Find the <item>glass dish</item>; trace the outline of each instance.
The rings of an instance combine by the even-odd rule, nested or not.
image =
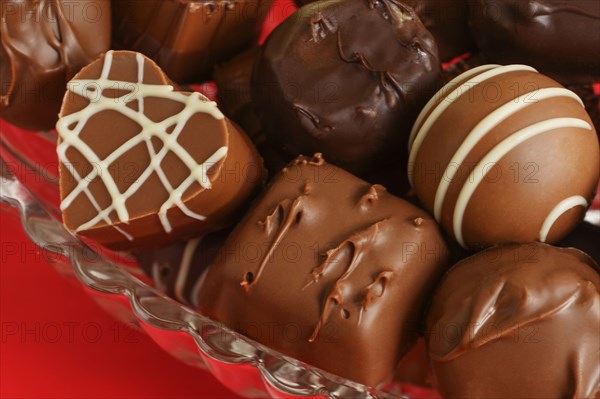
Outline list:
[[[232,391],[246,398],[340,398],[418,399],[440,398],[437,394],[429,389],[393,382],[380,389],[370,388],[338,377],[281,354],[239,334],[177,302],[154,289],[150,280],[127,254],[108,251],[91,243],[82,241],[67,231],[60,221],[57,163],[55,148],[56,134],[52,132],[26,132],[0,120],[0,199],[17,209],[25,232],[42,250],[59,254],[61,261],[53,263],[59,272],[77,277],[86,291],[104,308],[122,321],[136,324],[150,336],[160,347],[186,363],[207,370]]]

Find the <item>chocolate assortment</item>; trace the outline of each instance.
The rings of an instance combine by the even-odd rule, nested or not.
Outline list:
[[[115,48],[138,51],[155,60],[168,76],[180,83],[197,81],[209,77],[215,64],[228,59],[252,45],[258,37],[262,21],[266,15],[272,2],[268,0],[228,0],[206,1],[184,0],[113,0],[113,31]]]
[[[378,389],[393,381],[437,388],[443,398],[600,398],[600,322],[599,213],[600,145],[598,139],[600,81],[600,0],[298,0],[303,6],[274,28],[263,44],[257,38],[272,0],[145,0],[24,1],[2,0],[0,63],[2,130],[7,123],[31,130],[57,129],[62,221],[69,231],[109,248],[129,251],[162,293],[261,344],[339,378]],[[204,95],[189,88],[212,87],[211,78],[218,91]]]
[[[424,108],[412,130],[409,161],[409,178],[422,204],[461,246],[475,248],[504,243],[537,241],[553,243],[563,237],[581,221],[595,194],[600,173],[600,160],[598,136],[580,98],[553,80],[524,65],[483,65],[461,74],[436,94]]]
[[[426,212],[388,193],[382,186],[369,184],[326,162],[318,153],[313,158],[300,156],[279,173],[263,196],[232,232],[208,273],[200,291],[199,308],[200,312],[270,347],[335,374],[367,385],[376,386],[390,379],[401,356],[415,343],[418,336],[419,323],[428,295],[439,277],[445,270],[447,251],[437,225]]]
[[[0,117],[10,123],[29,130],[50,130],[55,126],[65,91],[65,85],[79,70],[110,48],[111,32],[111,0],[85,0],[74,2],[65,2],[57,0],[25,1],[3,0],[1,4],[0,89]]]
[[[322,152],[329,161],[350,171],[360,173],[405,159],[406,147],[410,126],[422,106],[437,87],[440,76],[440,68],[435,41],[411,8],[391,0],[372,2],[361,0],[339,0],[313,3],[302,8],[279,25],[266,40],[254,70],[253,97],[268,138],[275,147],[292,157],[302,153]]]
[[[598,266],[589,256],[575,249],[560,249],[537,242],[519,245],[501,246],[481,252],[453,266],[435,291],[426,324],[426,342],[435,373],[436,384],[443,398],[597,398],[600,393],[600,341],[598,337],[600,325],[600,278]]]
[[[113,248],[149,246],[221,228],[232,222],[236,212],[262,182],[262,162],[248,138],[220,112],[216,105],[199,94],[179,91],[154,62],[139,53],[123,51],[109,52],[80,71],[68,85],[57,128],[59,134],[58,153],[60,162],[61,204],[66,228]]]

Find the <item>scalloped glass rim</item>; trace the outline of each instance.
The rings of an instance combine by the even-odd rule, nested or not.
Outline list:
[[[59,271],[74,274],[102,306],[110,308],[111,313],[122,319],[135,322],[157,342],[161,347],[185,362],[210,371],[219,380],[235,392],[246,397],[292,398],[296,397],[325,398],[338,398],[409,399],[396,384],[386,392],[346,380],[274,351],[201,315],[157,291],[130,273],[121,265],[100,254],[66,230],[56,217],[57,211],[53,205],[36,197],[13,175],[4,159],[0,157],[0,200],[17,208],[24,230],[34,243],[44,249],[63,256],[70,267],[58,267]],[[13,162],[26,163],[27,159],[12,149]],[[0,155],[11,151],[3,134]],[[239,383],[231,384],[233,376]],[[120,307],[120,313],[116,314],[115,307]]]

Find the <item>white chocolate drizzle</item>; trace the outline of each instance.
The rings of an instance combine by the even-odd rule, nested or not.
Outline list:
[[[492,78],[506,73],[518,71],[526,71],[537,72],[534,68],[524,65],[510,65],[506,66],[488,65],[484,65],[469,71],[462,75],[456,78],[445,86],[442,91],[451,84],[466,79],[463,75],[467,74],[468,80],[460,85],[443,98],[432,111],[428,114],[429,109],[433,107],[437,95],[428,103],[419,116],[410,135],[415,139],[410,141],[411,143],[409,155],[408,170],[409,183],[414,187],[414,165],[416,157],[422,144],[433,125],[444,112],[459,98],[471,90],[476,86]]]
[[[592,130],[592,126],[587,122],[581,119],[575,118],[553,118],[541,122],[535,123],[516,132],[499,143],[482,158],[474,168],[465,182],[459,194],[455,207],[453,217],[453,231],[455,238],[460,245],[466,248],[467,247],[463,237],[462,227],[465,211],[470,200],[479,185],[485,177],[486,173],[486,168],[496,163],[505,155],[513,149],[525,141],[540,134],[548,133],[561,128],[576,128]]]
[[[187,216],[199,220],[204,220],[205,216],[194,213],[183,202],[182,197],[194,182],[206,189],[211,189],[211,183],[207,175],[210,168],[226,156],[228,147],[222,146],[204,162],[199,164],[176,140],[191,117],[198,113],[206,113],[219,120],[225,118],[214,102],[209,101],[198,93],[185,93],[174,91],[173,86],[147,84],[143,83],[144,73],[144,58],[139,52],[136,56],[138,67],[137,83],[112,80],[108,78],[112,65],[113,54],[110,50],[105,56],[101,76],[96,80],[79,79],[70,81],[66,86],[69,91],[90,100],[89,104],[80,111],[60,118],[56,127],[62,142],[57,147],[59,159],[76,180],[78,185],[61,201],[61,209],[66,210],[80,194],[84,193],[98,212],[98,215],[76,228],[77,232],[88,229],[103,221],[111,226],[110,213],[115,212],[120,222],[128,224],[130,217],[126,202],[153,173],[157,174],[169,197],[158,210],[158,218],[167,234],[173,230],[166,214],[175,205]],[[104,159],[100,159],[96,154],[79,136],[81,132],[91,117],[102,111],[116,111],[129,118],[141,127],[141,132],[126,141]],[[120,192],[109,170],[110,165],[140,143],[146,143],[151,159],[150,163],[135,182],[130,185],[124,192]],[[183,103],[185,108],[177,114],[170,116],[159,122],[154,122],[144,114],[144,101],[145,97],[162,98]],[[190,171],[190,175],[176,187],[172,187],[160,165],[167,153],[172,153],[178,157]],[[66,155],[67,150],[71,147],[81,153],[94,168],[84,179],[76,172]],[[105,209],[101,208],[87,187],[96,177],[100,177],[113,202]],[[115,89],[124,90],[128,92],[117,98],[104,97],[103,91]],[[151,141],[154,136],[163,142],[162,148],[156,153]],[[139,104],[137,111],[126,105],[135,101]],[[130,240],[134,238],[113,224],[113,226]],[[173,126],[172,134],[166,131]]]
[[[582,100],[573,92],[564,88],[544,88],[527,93],[513,100],[511,100],[492,112],[480,121],[468,134],[448,164],[441,178],[435,195],[434,206],[434,213],[435,219],[439,222],[441,221],[442,209],[448,189],[461,165],[469,154],[481,140],[484,137],[493,129],[510,117],[525,108],[542,100],[558,97],[568,97],[578,101],[583,108],[584,106]]]
[[[567,198],[558,203],[552,210],[544,221],[540,230],[539,237],[539,242],[545,242],[549,233],[551,229],[555,223],[564,213],[573,208],[579,206],[587,208],[588,204],[587,200],[583,196],[579,195],[575,195]]]

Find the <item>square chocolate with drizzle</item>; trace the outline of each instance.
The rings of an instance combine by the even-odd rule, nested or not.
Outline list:
[[[416,342],[427,298],[446,266],[447,250],[437,224],[426,212],[388,193],[383,186],[370,184],[327,162],[318,154],[311,158],[300,156],[277,175],[264,195],[231,234],[208,273],[200,290],[199,309],[202,313],[274,349],[342,377],[371,386],[382,384],[390,378],[400,358]]]

